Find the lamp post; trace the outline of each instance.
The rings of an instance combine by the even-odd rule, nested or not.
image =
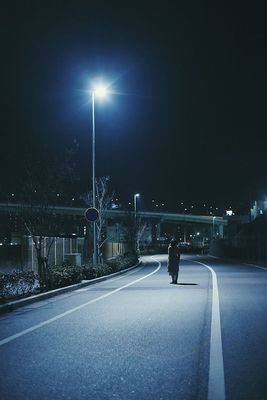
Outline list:
[[[107,89],[106,87],[102,85],[97,85],[99,86],[94,86],[93,90],[91,91],[92,103],[92,184],[93,208],[96,208],[95,181],[95,97],[105,97],[107,93]],[[93,222],[93,264],[94,266],[97,262],[98,256],[97,258],[96,237],[96,222]]]
[[[141,196],[137,193],[135,194],[134,195],[134,222],[135,238],[135,250],[137,250],[137,226],[136,221],[137,205],[137,197]]]
[[[215,237],[215,222],[216,216],[213,216],[213,240]]]
[[[134,194],[134,214],[136,220],[137,205],[137,197],[138,197],[141,195],[137,193],[138,194]]]

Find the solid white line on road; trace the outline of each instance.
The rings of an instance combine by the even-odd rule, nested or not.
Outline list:
[[[126,277],[124,276],[128,276],[140,271],[140,270],[144,268],[144,265],[141,265],[141,266],[130,271],[120,276],[116,277],[109,277],[108,280],[110,282],[114,282],[122,279]],[[91,285],[84,288],[78,289],[76,289],[73,293],[89,291],[93,289],[94,285]],[[107,280],[103,280],[105,281],[97,282],[95,283],[100,287],[106,284],[107,282]]]
[[[159,265],[158,266],[155,270],[148,274],[138,279],[123,286],[113,290],[101,296],[89,301],[69,310],[54,317],[44,321],[40,323],[22,331],[18,333],[1,340],[0,341],[0,346],[1,346],[14,340],[26,334],[34,331],[40,328],[53,322],[66,316],[83,308],[100,300],[101,300],[134,284],[141,281],[154,274],[161,268],[161,264],[159,261],[155,260]]]
[[[254,264],[244,263],[245,265],[250,266],[261,269],[267,271],[267,267],[262,267]]]
[[[211,332],[210,343],[210,354],[209,373],[208,396],[208,400],[225,400],[225,386],[224,369],[223,356],[222,343],[221,332],[220,313],[219,296],[217,278],[215,271],[212,268],[205,264],[197,261],[193,261],[209,269],[212,275],[212,285],[213,289],[212,300]]]
[[[243,262],[243,261],[236,261],[238,264],[238,262],[242,265],[245,265],[261,269],[267,271],[267,267],[260,266],[255,264]],[[223,260],[223,258],[210,255],[208,256],[211,258],[219,259]],[[229,260],[232,261],[234,260]]]

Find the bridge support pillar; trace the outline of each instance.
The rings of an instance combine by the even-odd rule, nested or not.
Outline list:
[[[218,227],[218,234],[219,238],[223,238],[224,236],[224,228],[223,224],[219,224]]]
[[[160,238],[161,230],[160,222],[156,223],[152,223],[152,243],[153,245],[157,245],[158,241],[157,239]]]

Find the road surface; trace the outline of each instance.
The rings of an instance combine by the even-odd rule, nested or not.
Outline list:
[[[267,272],[264,268],[205,257],[182,255],[178,285],[171,285],[166,269],[166,255],[144,257],[141,266],[121,276],[97,284],[30,305],[2,315],[0,321],[0,400],[55,400],[59,399],[78,400],[82,399],[108,400],[112,399],[129,400],[194,400],[198,399],[219,400],[229,399],[238,400],[266,400],[267,394]]]

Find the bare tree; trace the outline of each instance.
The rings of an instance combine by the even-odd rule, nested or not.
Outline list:
[[[59,230],[60,222],[55,210],[55,203],[57,198],[57,194],[62,193],[72,184],[75,179],[73,156],[75,153],[75,149],[65,149],[64,159],[60,162],[56,159],[51,159],[47,160],[47,156],[43,155],[43,159],[39,159],[35,162],[28,163],[25,169],[25,178],[22,187],[22,203],[18,211],[18,215],[21,219],[26,233],[32,238],[37,258],[38,272],[42,285],[47,288],[49,286],[48,271],[48,257],[56,236]],[[44,252],[44,247],[46,239],[46,252]]]
[[[136,250],[139,251],[140,249],[140,243],[143,238],[146,228],[147,230],[148,224],[147,222],[143,222],[140,217],[140,219],[138,219],[136,226]]]
[[[24,206],[22,204],[18,211],[27,233],[32,239],[36,253],[37,258],[38,274],[40,278],[42,286],[48,286],[48,279],[47,275],[48,265],[48,260],[51,248],[54,243],[54,236],[56,232],[57,225],[55,220],[56,218],[51,205],[49,209],[48,205],[41,204],[39,205],[34,205],[30,203]],[[44,244],[47,236],[49,237],[48,242],[48,246],[46,246],[46,254],[44,251]]]
[[[137,218],[135,214],[131,211],[129,211],[128,215],[124,222],[124,233],[129,247],[129,251],[133,253],[137,253],[140,249],[140,242],[142,239],[148,224],[141,219],[142,218]]]
[[[96,223],[96,235],[97,257],[97,261],[103,261],[101,255],[101,249],[103,245],[107,239],[106,231],[107,229],[107,225],[106,210],[110,209],[112,205],[112,201],[114,196],[114,192],[112,193],[109,192],[109,186],[110,176],[100,177],[95,179],[96,201],[96,207],[99,213],[99,217]],[[93,202],[93,198],[92,191],[89,192],[81,196],[81,197],[89,207],[92,207]]]

